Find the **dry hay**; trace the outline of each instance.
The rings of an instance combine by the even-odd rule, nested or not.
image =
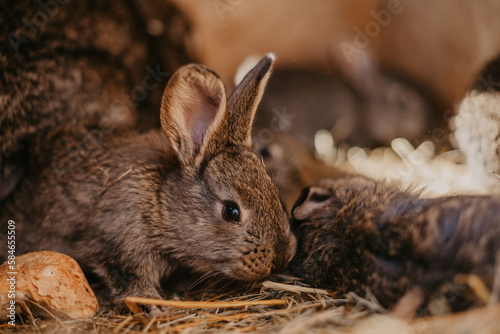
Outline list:
[[[288,278],[288,284],[267,281],[253,287],[246,287],[246,291],[239,289],[220,295],[214,290],[200,290],[174,300],[155,300],[140,298],[128,298],[127,304],[131,310],[130,314],[122,314],[110,309],[105,309],[89,320],[72,320],[66,321],[52,317],[44,319],[36,318],[31,315],[18,319],[15,331],[21,333],[202,333],[441,333],[500,333],[500,305],[481,302],[481,296],[475,296],[484,306],[466,312],[423,317],[414,317],[418,304],[419,296],[412,291],[403,297],[392,310],[383,309],[373,297],[366,299],[351,293],[341,299],[332,291],[308,288],[299,281]],[[163,305],[168,306],[163,316],[159,318],[147,318],[140,311],[139,304]],[[0,334],[13,331],[6,323],[0,326]],[[429,305],[426,312],[436,312]],[[444,305],[439,311],[447,311]]]
[[[428,305],[421,305],[422,297],[419,291],[410,290],[391,310],[383,309],[371,295],[363,298],[351,293],[346,296],[337,296],[335,292],[322,289],[311,289],[297,279],[287,276],[277,276],[275,280],[223,292],[219,289],[204,289],[165,301],[131,298],[126,301],[131,312],[123,314],[105,307],[93,318],[86,320],[62,320],[55,317],[37,318],[29,313],[18,320],[15,330],[7,324],[0,324],[0,333],[16,332],[23,333],[255,333],[433,333],[441,334],[484,333],[500,333],[500,303],[490,296],[499,296],[498,291],[490,292],[480,277],[473,275],[458,275],[454,281],[447,283],[448,292],[433,296]],[[394,140],[392,148],[381,148],[371,151],[354,148],[336,148],[325,155],[331,164],[375,178],[388,178],[421,187],[427,196],[455,193],[486,193],[486,189],[480,188],[468,174],[459,152],[451,151],[435,156],[433,144],[427,142],[414,149],[405,139]],[[472,301],[476,308],[453,314],[448,303],[450,298],[449,291],[458,291]],[[161,318],[147,318],[141,313],[140,304],[165,305],[167,310]],[[495,290],[500,289],[500,274],[493,285]],[[36,306],[27,304],[28,309]]]

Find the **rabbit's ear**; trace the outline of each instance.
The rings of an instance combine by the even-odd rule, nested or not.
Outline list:
[[[190,165],[200,149],[205,138],[221,121],[226,108],[226,93],[223,83],[217,75],[202,65],[193,64],[182,67],[174,74],[168,83],[163,96],[160,115],[162,128],[182,163]]]
[[[241,82],[235,89],[228,99],[228,108],[224,132],[229,135],[229,143],[240,144],[242,143],[251,147],[251,130],[254,117],[264,92],[268,80],[270,76],[273,64],[276,58],[274,54],[270,53],[261,59],[253,69],[248,72]]]
[[[332,198],[332,194],[328,190],[318,187],[313,187],[309,188],[305,188],[297,201],[294,206],[292,210],[292,215],[294,219],[299,221],[311,218],[318,211],[323,209],[330,203]]]
[[[378,62],[369,47],[355,49],[356,51],[348,54],[342,53],[338,46],[332,49],[331,55],[333,63],[332,66],[339,79],[345,84],[357,95],[361,98],[363,98],[371,92],[375,90],[376,86],[380,81],[380,77],[381,75]]]

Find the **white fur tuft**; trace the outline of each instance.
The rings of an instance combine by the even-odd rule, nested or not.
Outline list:
[[[465,154],[470,175],[490,189],[495,188],[500,189],[500,179],[494,174],[500,174],[500,153],[498,149],[500,146],[500,93],[482,92],[472,91],[462,100],[457,109],[457,115],[452,119],[451,124],[455,131],[453,134],[459,149]]]
[[[246,58],[243,61],[238,68],[234,78],[234,85],[237,86],[252,69],[258,64],[262,57],[258,55],[251,55]]]
[[[267,53],[265,56],[271,58],[272,61],[275,61],[276,59],[276,55],[272,52]]]

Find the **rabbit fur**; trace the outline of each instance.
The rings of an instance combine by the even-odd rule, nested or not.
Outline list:
[[[500,193],[500,73],[500,56],[489,62],[478,75],[471,89],[457,106],[457,115],[451,120],[452,136],[454,143],[465,155],[468,168],[473,179],[490,191]]]
[[[284,268],[295,253],[295,241],[277,189],[266,173],[263,163],[252,150],[250,133],[253,119],[274,61],[271,53],[263,58],[227,99],[223,83],[215,73],[201,65],[187,65],[178,70],[169,81],[162,99],[161,112],[162,131],[153,131],[143,134],[117,127],[112,131],[102,131],[99,124],[72,122],[53,129],[46,135],[39,136],[31,147],[29,167],[17,190],[0,205],[0,219],[2,226],[10,219],[16,221],[17,254],[38,250],[55,250],[71,256],[88,272],[93,272],[106,282],[110,298],[118,305],[127,296],[161,298],[160,280],[173,274],[178,267],[186,267],[201,274],[222,276],[241,281],[253,281],[265,278],[274,269]],[[227,207],[238,210],[239,218],[232,221],[223,215]],[[54,164],[62,167],[63,172],[54,173]],[[156,314],[159,310],[152,306],[148,314]],[[0,252],[0,260],[5,260],[5,252]]]
[[[419,197],[417,193],[392,183],[377,181],[358,175],[339,174],[334,177],[324,179],[305,190],[293,208],[292,228],[298,239],[297,254],[290,266],[295,274],[306,279],[313,286],[332,289],[342,295],[350,291],[363,295],[370,291],[384,307],[391,307],[409,290],[415,288],[421,289],[427,299],[442,285],[453,281],[454,275],[473,273],[485,277],[485,281],[491,284],[495,273],[495,266],[500,266],[500,198],[488,196],[453,196],[427,199]]]
[[[0,46],[0,156],[0,202],[14,190],[23,176],[29,159],[27,152],[33,137],[70,121],[93,120],[107,130],[116,126],[134,127],[150,116],[149,110],[154,110],[157,119],[162,92],[171,69],[164,66],[151,43],[151,36],[146,33],[146,20],[135,0],[101,2],[93,0],[85,1],[50,0],[38,2],[22,0],[13,3],[2,0],[0,4],[2,11],[0,22],[5,40]],[[161,88],[147,91],[147,96],[134,95],[136,85],[143,88],[157,86]],[[151,77],[150,71],[155,74],[157,80]]]
[[[343,58],[336,60],[335,74],[322,72],[312,69],[280,69],[274,72],[258,110],[253,133],[254,142],[264,159],[269,174],[277,185],[283,199],[289,210],[303,188],[324,177],[334,175],[337,171],[315,156],[315,135],[320,130],[330,132],[335,145],[349,144],[365,147],[375,147],[379,145],[390,145],[391,141],[398,137],[404,137],[416,142],[429,137],[429,130],[437,123],[438,115],[435,102],[428,93],[417,84],[399,73],[379,68],[368,50],[364,50],[348,64]],[[248,62],[243,62],[242,67],[246,66]]]

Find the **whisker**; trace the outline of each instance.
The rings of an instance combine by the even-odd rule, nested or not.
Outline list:
[[[286,151],[285,157],[281,160],[277,169],[277,175],[275,183],[280,184],[282,180],[285,176],[285,171],[289,161],[291,160],[293,156],[297,153],[299,149],[295,148],[296,149],[290,149]]]
[[[194,282],[183,292],[182,296],[184,297],[190,292],[197,286],[201,284],[203,282],[215,276],[216,274],[216,272],[211,271],[204,274],[200,277]]]

